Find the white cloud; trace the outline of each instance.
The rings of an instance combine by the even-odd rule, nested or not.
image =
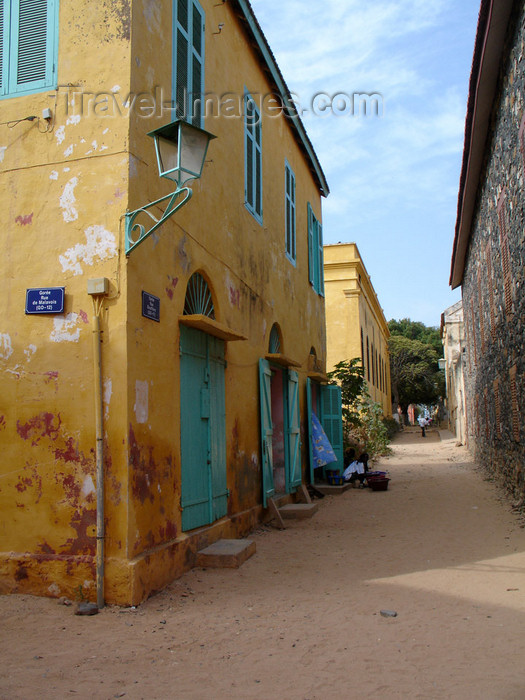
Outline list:
[[[411,316],[427,322],[440,323],[430,315],[451,304],[448,294],[448,277],[462,149],[468,83],[479,0],[465,0],[459,5],[449,0],[381,0],[365,3],[360,0],[328,0],[317,4],[294,0],[252,0],[252,4],[289,87],[304,108],[315,93],[380,93],[384,99],[384,115],[381,119],[345,116],[322,118],[306,113],[302,117],[332,191],[323,205],[325,243],[355,239],[365,256],[365,262],[380,295],[380,303],[392,305],[387,317]],[[435,288],[436,302],[410,309],[411,297],[395,279],[412,280],[414,288]],[[430,260],[422,260],[423,247],[413,245],[421,236],[434,245]]]

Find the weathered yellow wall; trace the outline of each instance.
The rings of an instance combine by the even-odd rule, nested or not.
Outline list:
[[[244,130],[242,118],[207,117],[204,127],[218,137],[211,142],[202,179],[193,184],[193,199],[155,234],[130,254],[128,265],[129,294],[128,327],[130,446],[132,462],[141,466],[130,474],[130,557],[142,557],[155,550],[141,579],[162,580],[166,567],[162,553],[174,539],[186,543],[180,520],[179,347],[178,317],[182,314],[188,280],[196,270],[205,276],[213,293],[217,320],[249,338],[245,341],[227,343],[226,426],[229,500],[228,513],[238,519],[237,533],[247,532],[260,514],[261,495],[258,360],[268,352],[269,332],[276,321],[283,331],[284,352],[302,364],[300,372],[304,388],[310,347],[315,346],[319,358],[325,361],[324,300],[313,292],[308,280],[307,201],[311,203],[317,216],[321,218],[319,191],[313,181],[304,158],[283,118],[267,118],[263,113],[263,226],[259,225],[244,206]],[[218,96],[228,92],[242,100],[245,88],[253,94],[271,92],[254,51],[250,50],[231,7],[206,1],[206,92]],[[132,209],[146,198],[155,199],[170,191],[170,182],[161,182],[156,174],[152,143],[139,119],[131,123],[131,152],[136,168],[130,180],[130,205]],[[285,155],[297,177],[297,266],[291,265],[284,255],[284,177]],[[140,299],[142,289],[161,298],[161,324],[157,324],[140,316]],[[142,398],[147,385],[148,423],[139,423],[134,412],[137,381]],[[165,63],[154,70],[155,80],[172,80]],[[170,10],[164,5],[158,20],[159,27],[170,27]],[[148,131],[165,122],[167,117],[151,120]],[[306,466],[306,434],[303,441],[304,460]],[[215,34],[219,23],[224,25],[220,34]],[[218,536],[210,532],[211,542]],[[301,400],[305,410],[302,387]]]
[[[363,362],[369,392],[373,400],[381,404],[385,416],[392,416],[388,343],[389,332],[385,318],[356,244],[349,243],[324,246],[327,343],[327,368],[330,372],[338,362],[359,357]],[[372,343],[386,366],[386,383],[381,389],[379,380],[373,383],[371,366],[368,380],[366,345],[367,336],[371,347]],[[363,331],[364,358],[361,347],[361,330]]]
[[[104,377],[107,453],[108,555],[118,554],[126,543],[126,456],[121,437],[124,416],[122,400],[126,395],[125,304],[121,303],[126,269],[119,265],[119,217],[127,207],[128,153],[126,120],[97,118],[90,114],[89,99],[79,100],[78,91],[108,93],[118,83],[125,93],[129,88],[129,2],[61,3],[58,74],[59,90],[0,100],[3,122],[40,114],[49,106],[54,116],[50,124],[43,120],[0,126],[1,178],[0,196],[3,237],[1,264],[4,293],[0,300],[0,441],[4,458],[0,465],[0,591],[26,591],[49,595],[81,595],[93,597],[95,538],[95,448],[92,331],[92,302],[87,293],[87,278],[107,276],[111,281],[111,295],[121,297],[107,302],[103,321],[104,341],[112,344],[114,355],[105,354]],[[65,285],[65,314],[54,316],[24,315],[26,288]]]
[[[82,586],[82,595],[94,598],[95,508],[95,442],[92,302],[86,291],[88,278],[108,277],[111,289],[102,313],[106,498],[106,601],[135,604],[192,565],[196,549],[223,536],[245,535],[261,515],[258,360],[267,353],[271,324],[280,323],[285,353],[300,363],[303,465],[307,469],[304,392],[310,348],[314,347],[323,368],[326,356],[323,300],[308,283],[307,201],[321,220],[320,194],[291,130],[282,117],[263,117],[263,226],[259,225],[244,206],[244,142],[242,118],[208,118],[205,127],[219,138],[211,143],[202,180],[194,183],[194,197],[178,214],[125,258],[122,213],[171,192],[170,183],[158,178],[152,140],[145,133],[171,120],[170,111],[161,111],[159,100],[170,100],[172,2],[133,1],[112,2],[61,4],[58,77],[62,86],[51,99],[46,93],[0,101],[4,122],[51,108],[55,116],[48,132],[46,122],[23,122],[12,129],[0,127],[2,186],[0,193],[5,242],[1,265],[5,287],[0,303],[0,440],[5,458],[0,466],[0,590],[74,596]],[[208,279],[214,296],[217,320],[249,338],[227,344],[226,411],[229,517],[196,535],[181,533],[180,492],[179,328],[187,282],[196,270]],[[206,17],[206,91],[218,94],[268,93],[271,89],[230,5],[203,1]],[[66,287],[66,311],[64,316],[24,316],[25,289],[41,285]],[[284,209],[284,157],[294,169],[297,182],[297,265],[285,258]],[[156,323],[141,316],[142,289],[161,298],[161,323]],[[130,92],[144,95],[128,109],[125,101]],[[151,94],[157,102],[150,117]]]

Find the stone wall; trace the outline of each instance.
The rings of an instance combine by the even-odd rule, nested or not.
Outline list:
[[[525,297],[524,293],[525,231],[525,10],[522,2],[516,2],[511,19],[487,144],[484,168],[481,175],[463,283],[463,301],[468,350],[468,359],[465,375],[468,424],[468,443],[476,458],[491,471],[517,496],[525,496],[525,434],[523,416],[525,412]]]

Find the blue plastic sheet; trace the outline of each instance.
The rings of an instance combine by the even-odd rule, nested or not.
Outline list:
[[[314,468],[318,468],[330,463],[337,461],[337,458],[325,432],[316,415],[312,412],[312,441],[314,464]]]

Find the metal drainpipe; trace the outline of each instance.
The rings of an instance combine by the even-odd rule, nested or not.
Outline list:
[[[103,413],[101,335],[100,319],[104,297],[107,292],[108,279],[102,278],[102,280],[88,280],[88,293],[92,296],[94,313],[93,320],[94,378],[95,400],[96,450],[96,481],[97,503],[96,538],[96,571],[97,605],[100,610],[104,607],[104,540],[105,534],[104,515],[104,459],[103,436]],[[102,283],[104,291],[99,291]]]

